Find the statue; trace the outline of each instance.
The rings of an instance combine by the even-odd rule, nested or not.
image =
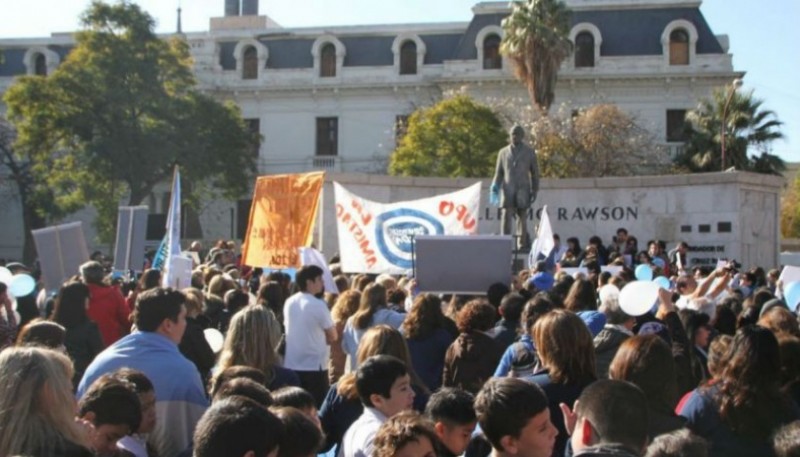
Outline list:
[[[495,172],[492,182],[490,193],[490,203],[501,208],[501,234],[511,234],[512,219],[516,217],[516,229],[514,233],[518,249],[522,250],[530,246],[530,240],[527,230],[527,221],[528,211],[536,199],[539,187],[539,172],[537,158],[534,149],[523,143],[524,129],[516,124],[510,131],[510,144],[502,149],[498,153]]]

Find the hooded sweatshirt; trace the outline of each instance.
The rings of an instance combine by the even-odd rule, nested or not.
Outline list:
[[[129,319],[130,311],[120,290],[117,287],[87,283],[89,289],[90,295],[89,307],[87,311],[88,317],[97,324],[104,344],[107,347],[129,333],[131,326]]]
[[[483,385],[493,374],[502,354],[495,341],[485,333],[477,331],[466,333],[461,333],[448,349],[445,358],[445,364],[443,376],[443,386],[461,388],[474,394],[478,392]]]

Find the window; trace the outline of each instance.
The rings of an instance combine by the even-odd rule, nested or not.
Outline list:
[[[320,77],[336,77],[336,47],[331,43],[327,43],[322,47],[320,61]]]
[[[259,156],[261,140],[260,133],[260,119],[256,118],[254,119],[245,119],[246,124],[249,132],[258,135],[258,144],[254,145],[251,154],[255,157]]]
[[[417,74],[417,47],[415,42],[410,40],[403,43],[400,52],[400,75],[412,75]]]
[[[588,32],[580,32],[575,39],[575,52],[574,56],[575,60],[575,67],[578,68],[594,67],[595,63],[595,45],[594,36]]]
[[[398,145],[403,138],[407,133],[409,117],[408,115],[397,115],[395,121],[395,126],[394,130],[395,136],[395,141]]]
[[[689,35],[685,29],[677,29],[671,32],[669,40],[669,61],[670,65],[689,65]]]
[[[36,54],[34,58],[34,74],[41,76],[47,76],[47,70],[46,59],[43,54]]]
[[[674,110],[667,110],[667,119],[666,134],[668,142],[686,142],[685,122],[686,110],[680,110],[676,109]]]
[[[316,155],[321,156],[336,156],[338,148],[338,118],[335,117],[316,118]]]
[[[242,78],[248,80],[253,79],[257,79],[258,75],[258,59],[257,50],[252,46],[248,46],[244,51],[243,55]]]
[[[499,36],[495,34],[493,34],[486,37],[483,44],[483,69],[502,69],[502,57],[500,53],[500,44],[501,40]]]

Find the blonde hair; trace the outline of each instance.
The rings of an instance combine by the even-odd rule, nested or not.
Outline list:
[[[361,291],[350,289],[338,296],[336,303],[335,303],[331,312],[333,321],[336,323],[345,323],[349,317],[353,315],[359,308],[361,297]]]
[[[38,347],[17,347],[4,349],[0,354],[0,434],[0,455],[49,455],[64,448],[67,440],[89,448],[88,438],[80,427],[75,423],[76,405],[72,390],[71,380],[73,375],[72,363],[67,356],[54,350]]]
[[[263,372],[267,379],[267,386],[271,383],[275,376],[272,368],[279,362],[270,333],[271,312],[261,305],[248,305],[236,313],[231,319],[220,356],[218,373],[223,372],[226,368],[236,365],[242,365],[255,368]]]

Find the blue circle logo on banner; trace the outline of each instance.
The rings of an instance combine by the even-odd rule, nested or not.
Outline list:
[[[391,263],[400,268],[407,269],[412,267],[412,262],[413,238],[420,235],[439,235],[444,234],[444,227],[437,219],[425,212],[408,208],[400,208],[380,214],[376,219],[376,243],[381,254]]]

